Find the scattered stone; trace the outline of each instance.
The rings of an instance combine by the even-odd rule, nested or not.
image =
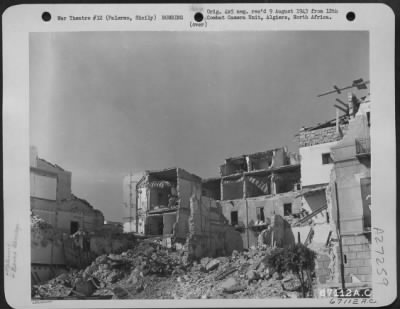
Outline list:
[[[232,252],[232,256],[231,254],[232,258],[236,258],[239,254],[240,253],[236,250],[233,250]]]
[[[239,284],[237,280],[235,278],[231,277],[227,279],[219,286],[224,290],[222,291],[228,292],[226,291],[231,292],[235,290],[235,289]]]
[[[210,261],[211,259],[209,257],[205,257],[200,260],[200,264],[205,267],[206,267],[206,266]]]
[[[261,277],[260,276],[255,270],[249,270],[246,274],[246,276],[248,280],[249,283],[255,280],[257,280]]]
[[[91,296],[94,292],[96,289],[92,282],[83,279],[79,279],[75,284],[75,286],[74,290],[80,294],[84,295],[85,296]]]

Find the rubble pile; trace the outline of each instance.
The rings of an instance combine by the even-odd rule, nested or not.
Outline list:
[[[140,242],[134,249],[130,249],[120,254],[111,254],[98,256],[89,266],[82,270],[72,270],[68,273],[64,273],[42,285],[37,286],[33,286],[32,292],[35,297],[63,297],[72,295],[85,296],[89,296],[96,293],[103,295],[112,294],[113,284],[125,278],[133,284],[138,283],[139,279],[152,274],[159,276],[165,276],[170,275],[175,271],[185,271],[185,256],[176,252],[172,252],[156,243],[148,242]]]
[[[93,263],[83,270],[75,270],[63,274],[42,285],[32,287],[33,298],[62,297],[74,295],[81,296],[103,296],[108,295],[115,299],[179,299],[234,298],[282,298],[297,297],[300,286],[298,281],[294,276],[287,274],[282,278],[277,274],[272,274],[266,264],[266,256],[269,249],[265,248],[259,249],[253,248],[247,251],[241,252],[234,251],[231,256],[227,257],[210,258],[206,257],[199,260],[190,262],[185,252],[172,251],[155,243],[146,241],[138,243],[136,247],[119,254],[100,255]]]

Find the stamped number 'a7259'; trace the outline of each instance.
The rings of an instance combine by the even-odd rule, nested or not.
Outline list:
[[[384,245],[383,247],[384,234],[384,230],[379,228],[373,228],[375,236],[373,238],[376,245],[376,250],[377,256],[375,260],[376,264],[376,271],[379,277],[379,281],[377,283],[387,286],[389,283],[387,276],[388,274],[386,269],[385,268]]]

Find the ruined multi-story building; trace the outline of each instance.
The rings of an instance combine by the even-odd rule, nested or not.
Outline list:
[[[146,171],[139,180],[138,174],[127,176],[124,181],[125,205],[131,205],[125,208],[126,217],[131,218],[129,225],[134,232],[147,236],[160,236],[166,241],[182,244],[201,244],[203,250],[197,249],[207,255],[206,248],[211,247],[211,255],[230,251],[236,248],[246,248],[257,245],[260,232],[273,225],[279,226],[273,240],[273,244],[286,245],[294,242],[288,221],[298,216],[301,209],[301,201],[298,196],[300,188],[300,160],[298,155],[289,152],[283,147],[268,151],[228,158],[220,168],[221,177],[202,179],[179,168],[168,169],[157,171]],[[190,236],[193,231],[197,231],[196,237]]]
[[[370,264],[370,193],[369,102],[365,98],[358,100],[353,94],[349,100],[349,112],[333,120],[311,127],[303,127],[298,134],[299,154],[289,153],[285,147],[227,158],[220,168],[220,177],[204,179],[178,168],[147,172],[126,178],[124,182],[126,200],[130,229],[145,236],[158,236],[168,242],[191,247],[196,256],[227,253],[234,248],[247,248],[258,245],[264,239],[264,244],[283,247],[298,242],[308,245],[318,252],[317,267],[317,279],[319,284],[337,284],[342,281],[351,282],[369,282],[371,277]]]
[[[318,252],[317,267],[316,272],[319,285],[335,286],[343,282],[347,285],[357,285],[370,284],[371,279],[370,242],[371,213],[370,208],[370,145],[369,131],[370,125],[370,103],[367,97],[359,99],[353,94],[349,94],[348,113],[331,121],[312,127],[301,129],[298,136],[301,159],[302,203],[307,215],[296,223],[293,228],[294,232],[310,235],[306,240],[311,247]]]
[[[124,188],[126,200],[125,204],[129,204],[132,221],[131,225],[134,232],[139,235],[158,238],[167,246],[174,246],[178,248],[186,247],[188,252],[197,257],[208,255],[212,256],[224,254],[229,254],[235,249],[242,250],[242,243],[238,233],[228,224],[223,215],[221,208],[214,199],[202,195],[202,182],[201,178],[180,168],[171,168],[157,171],[146,171],[138,182],[136,177],[126,176],[124,183]],[[134,183],[130,179],[135,179]]]
[[[203,194],[213,198],[218,198],[224,215],[230,225],[240,232],[245,249],[257,245],[260,232],[271,226],[271,218],[276,215],[288,219],[281,222],[284,226],[280,235],[275,235],[275,241],[280,241],[283,245],[293,243],[292,234],[282,231],[291,229],[288,222],[294,217],[298,216],[301,208],[300,200],[297,196],[300,189],[300,160],[298,155],[289,152],[283,147],[267,151],[243,155],[232,158],[227,158],[220,168],[221,178],[208,179],[203,181]],[[291,239],[284,239],[287,235]]]

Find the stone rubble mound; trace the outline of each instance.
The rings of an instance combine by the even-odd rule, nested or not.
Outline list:
[[[212,258],[206,257],[196,261],[190,261],[184,251],[173,251],[151,241],[143,241],[138,243],[134,249],[130,249],[120,254],[100,255],[93,263],[83,270],[72,270],[68,273],[64,273],[44,284],[33,286],[32,291],[32,298],[65,297],[70,296],[87,297],[106,296],[116,299],[179,299],[234,298],[282,298],[297,297],[300,286],[297,280],[292,274],[287,274],[282,278],[276,274],[272,274],[266,264],[266,256],[269,249],[265,248],[257,249],[253,247],[247,251],[240,252],[234,251],[231,256]]]

